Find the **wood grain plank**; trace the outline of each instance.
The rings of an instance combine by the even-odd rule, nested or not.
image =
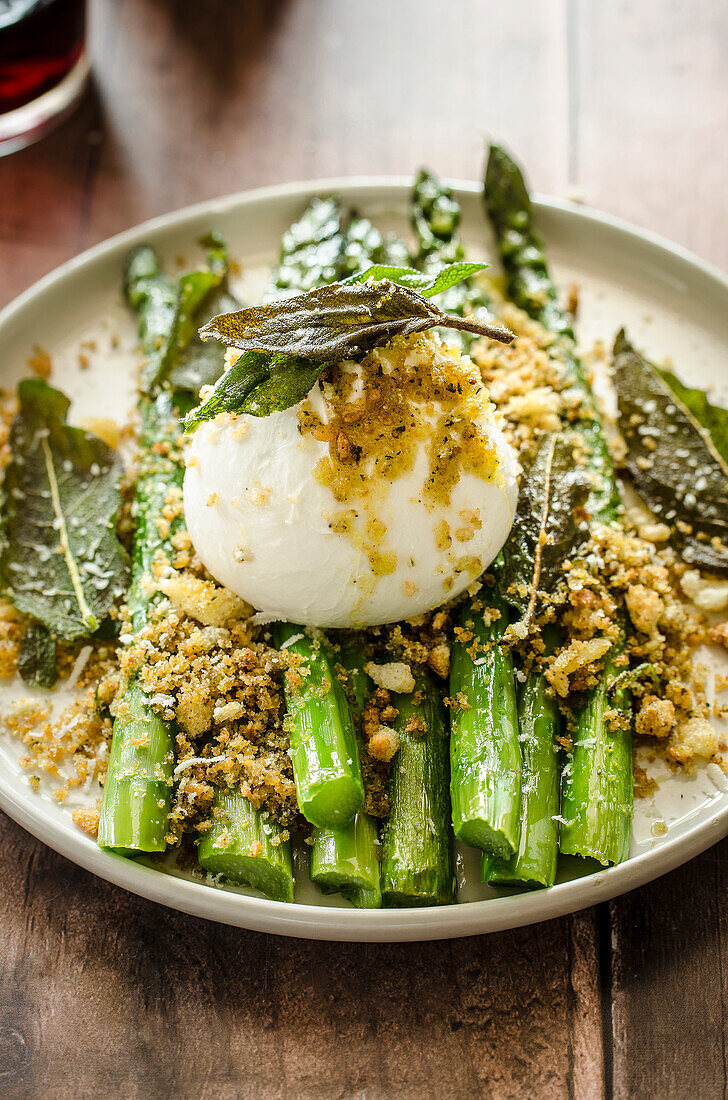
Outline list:
[[[614,1094],[618,1098],[667,1096],[680,1100],[724,1098],[728,1091],[726,1071],[726,895],[728,860],[728,841],[723,841],[690,864],[608,906],[612,953],[612,1070]]]
[[[148,903],[98,880],[28,838],[15,824],[3,821],[0,872],[5,888],[0,895],[0,1088],[4,1097],[158,1096],[327,1100],[350,1097],[448,1100],[465,1096],[561,1098],[600,1094],[600,1060],[583,1053],[598,1040],[598,1003],[595,986],[597,941],[594,913],[492,936],[425,945],[357,945],[312,943],[263,936],[190,918]]]

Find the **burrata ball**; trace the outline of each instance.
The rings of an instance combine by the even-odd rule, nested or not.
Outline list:
[[[433,332],[400,339],[370,353],[361,363],[345,362],[331,369],[300,404],[265,417],[223,414],[198,428],[191,443],[184,483],[185,519],[196,551],[211,574],[267,618],[317,627],[364,627],[408,619],[438,606],[463,592],[496,557],[512,526],[517,497],[517,461],[499,426],[477,366]]]

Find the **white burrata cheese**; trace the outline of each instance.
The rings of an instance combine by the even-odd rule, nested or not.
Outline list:
[[[344,628],[376,625],[407,619],[432,609],[463,592],[495,558],[511,529],[517,498],[517,461],[499,426],[476,367],[454,348],[442,345],[434,333],[400,340],[369,355],[363,364],[342,363],[332,381],[319,383],[301,404],[265,417],[223,414],[198,428],[192,440],[184,483],[185,518],[196,552],[212,575],[270,620],[285,620],[309,626]]]

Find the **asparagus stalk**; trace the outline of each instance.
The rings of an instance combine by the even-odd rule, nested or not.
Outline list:
[[[533,671],[528,677],[520,693],[518,708],[523,766],[521,827],[519,849],[508,860],[485,852],[482,862],[482,880],[492,884],[539,886],[552,886],[555,879],[558,851],[558,828],[560,767],[558,745],[555,739],[558,726],[558,711],[552,698],[547,694],[545,677]]]
[[[613,522],[620,500],[616,477],[587,376],[576,352],[572,322],[559,303],[557,291],[549,272],[544,243],[535,223],[531,200],[520,169],[503,149],[492,145],[486,169],[484,193],[486,207],[495,232],[507,280],[508,293],[516,305],[560,337],[554,351],[569,368],[582,398],[582,417],[574,427],[580,434],[594,474],[594,488],[586,504],[595,524]],[[628,855],[632,813],[632,746],[630,729],[609,731],[604,720],[607,685],[614,676],[622,645],[616,644],[598,685],[592,692],[577,717],[572,749],[562,772],[562,824],[559,849],[566,854],[595,858],[604,865],[621,862]],[[618,692],[614,706],[626,712],[630,703],[626,692]]]
[[[446,904],[454,900],[455,884],[452,861],[448,772],[448,747],[443,708],[439,693],[429,678],[422,676],[413,695],[394,695],[393,701],[399,712],[395,727],[399,735],[400,747],[393,761],[390,779],[391,811],[383,829],[382,890],[385,906],[420,906]]]
[[[285,690],[290,725],[291,755],[300,810],[309,822],[322,828],[338,828],[351,822],[364,803],[364,793],[355,730],[345,693],[334,672],[334,660],[326,641],[309,638],[299,627],[280,623],[275,629],[276,644],[304,658],[301,669],[293,669],[286,675]]]
[[[438,268],[444,264],[464,259],[465,251],[459,233],[460,209],[451,189],[427,170],[421,169],[416,179],[412,195],[412,221],[417,243],[416,264],[424,269]],[[457,316],[471,315],[482,321],[493,320],[493,313],[488,293],[481,281],[471,279],[459,283],[444,293],[440,300],[444,311]],[[457,341],[464,352],[470,347],[475,337],[468,333],[447,331],[448,342]]]
[[[518,848],[521,823],[521,778],[522,766],[512,656],[498,644],[506,624],[506,609],[495,592],[489,601],[500,613],[500,617],[490,624],[476,605],[467,600],[459,612],[460,625],[473,633],[473,641],[454,643],[450,677],[450,695],[464,705],[452,708],[450,751],[452,816],[455,835],[463,842],[506,859]],[[475,643],[480,654],[487,647],[483,656],[474,658],[467,652]]]
[[[157,716],[135,678],[131,679],[117,707],[110,757],[100,815],[98,843],[102,847],[130,853],[164,851],[173,782],[174,738],[173,728]],[[142,401],[141,461],[136,490],[137,528],[134,540],[131,581],[128,601],[135,633],[144,627],[157,596],[149,594],[145,581],[150,575],[154,556],[170,551],[174,527],[162,538],[158,522],[171,487],[181,488],[184,468],[174,456],[174,439],[179,433],[177,418],[188,409],[176,409],[170,395],[162,393],[155,401]],[[139,249],[131,256],[126,275],[126,297],[139,314],[139,327],[145,352],[152,353],[167,336],[174,321],[175,295],[173,282],[164,275],[151,249]]]
[[[451,796],[455,836],[466,843],[508,858],[517,847],[520,831],[521,754],[519,745],[513,664],[510,654],[501,650],[497,644],[506,624],[505,610],[496,590],[493,597],[502,615],[495,623],[485,624],[478,604],[467,600],[460,609],[460,623],[473,630],[474,640],[488,647],[476,666],[466,644],[454,644],[450,680],[450,696],[463,698],[466,708],[451,713]],[[450,188],[424,169],[417,175],[412,198],[412,219],[418,246],[417,263],[427,267],[463,259],[465,254],[458,230],[461,212]],[[474,312],[492,315],[487,293],[481,285],[472,281],[454,286],[448,293],[447,310],[461,314]]]
[[[378,854],[378,830],[376,821],[361,809],[349,824],[339,828],[314,828],[312,836],[311,864],[310,877],[327,892],[339,892],[356,906],[362,908],[379,908],[381,904],[380,873]],[[360,719],[371,684],[363,669],[365,658],[359,647],[343,644],[341,650],[341,660],[350,677],[353,716]]]
[[[131,678],[117,706],[112,745],[99,826],[99,845],[125,853],[164,851],[174,776],[174,728],[157,716],[135,677]],[[148,589],[154,561],[172,554],[171,541],[181,521],[166,526],[159,523],[170,491],[182,486],[184,471],[175,445],[180,432],[178,422],[193,403],[188,393],[181,391],[141,399],[142,428],[140,440],[141,459],[136,491],[137,527],[134,540],[131,583],[128,600],[134,632],[143,629],[159,596]],[[289,847],[269,845],[261,816],[241,793],[218,790],[212,807],[229,822],[224,836],[228,843],[223,849],[218,817],[206,837],[210,858],[203,844],[200,863],[213,873],[223,873],[237,882],[248,882],[264,890],[270,885],[272,896],[289,898],[293,891]],[[176,293],[174,283],[164,275],[152,250],[144,247],[133,253],[128,262],[125,291],[130,305],[139,313],[139,330],[145,352],[152,355],[168,337],[175,323]]]

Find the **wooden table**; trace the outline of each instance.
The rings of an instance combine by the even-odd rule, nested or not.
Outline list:
[[[336,174],[410,173],[424,161],[445,175],[473,178],[480,170],[485,134],[503,138],[528,166],[534,187],[559,196],[577,186],[587,202],[661,232],[728,269],[728,8],[723,0],[691,5],[670,0],[490,0],[367,0],[96,0],[92,3],[95,86],[81,110],[54,137],[0,163],[0,305],[68,257],[120,229],[192,201],[261,184]],[[723,1097],[728,1089],[726,1041],[728,841],[661,880],[608,905],[536,927],[460,941],[402,946],[331,945],[278,939],[192,919],[142,901],[79,870],[3,818],[0,854],[0,1093],[6,1097],[149,1097],[344,1098],[549,1097]]]

